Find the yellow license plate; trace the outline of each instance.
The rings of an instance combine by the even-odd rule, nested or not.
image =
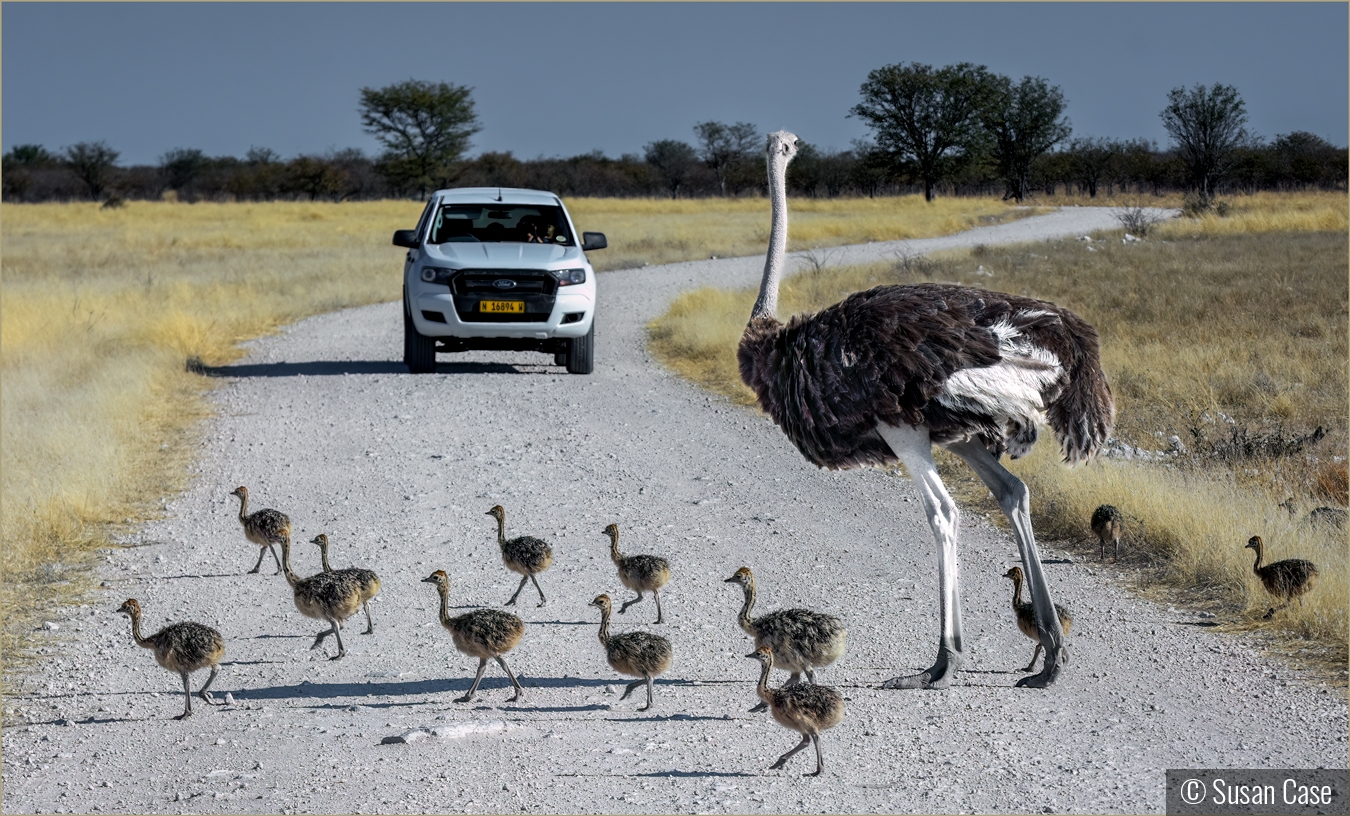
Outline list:
[[[524,302],[520,301],[506,301],[484,300],[480,302],[479,311],[489,313],[525,313]]]

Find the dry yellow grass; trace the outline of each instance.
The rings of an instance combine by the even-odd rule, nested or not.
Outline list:
[[[768,240],[769,210],[763,198],[679,200],[651,199],[571,199],[567,202],[578,229],[606,232],[610,248],[591,257],[598,270],[608,270],[705,258],[742,256],[762,253]],[[1020,217],[1035,211],[1012,206],[995,198],[942,198],[927,204],[920,195],[869,199],[795,199],[789,250],[952,234],[972,227]]]
[[[779,312],[813,311],[872,285],[930,280],[954,281],[1051,300],[1073,309],[1099,328],[1104,364],[1118,399],[1118,437],[1148,451],[1167,447],[1160,439],[1176,433],[1189,446],[1206,448],[1210,456],[1189,456],[1176,467],[1106,460],[1068,472],[1058,464],[1052,444],[1012,466],[1033,490],[1035,522],[1042,534],[1063,540],[1084,540],[1091,511],[1100,503],[1116,504],[1132,518],[1132,556],[1152,564],[1161,581],[1219,604],[1234,621],[1251,623],[1271,605],[1254,576],[1244,543],[1253,533],[1265,536],[1274,558],[1309,557],[1323,572],[1317,592],[1263,626],[1315,641],[1317,654],[1338,662],[1346,658],[1346,553],[1343,534],[1313,530],[1276,506],[1293,495],[1305,511],[1318,504],[1344,504],[1347,443],[1347,237],[1344,229],[1330,232],[1265,232],[1123,244],[1119,233],[1088,248],[1079,242],[1005,248],[982,248],[895,267],[880,265],[799,274],[784,282]],[[650,326],[650,346],[658,358],[682,374],[745,405],[754,401],[736,371],[735,350],[756,292],[703,289],[683,295]],[[985,511],[998,512],[969,473],[943,463],[966,502],[978,500]],[[1265,447],[1251,456],[1221,457],[1234,434]],[[1326,437],[1294,454],[1280,440],[1307,434],[1321,424]],[[1296,222],[1314,230],[1321,222],[1315,218]],[[980,265],[993,277],[973,274]]]

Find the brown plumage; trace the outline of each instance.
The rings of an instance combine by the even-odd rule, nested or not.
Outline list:
[[[806,776],[819,776],[823,770],[823,758],[819,741],[819,733],[836,725],[842,720],[844,713],[843,699],[833,688],[811,684],[795,684],[776,689],[768,687],[768,679],[775,660],[773,650],[768,647],[760,647],[746,657],[756,659],[761,665],[760,677],[756,687],[757,694],[770,710],[773,718],[783,726],[802,734],[801,742],[777,760],[769,769],[780,769],[790,757],[812,743],[816,746],[817,769]]]
[[[421,581],[435,584],[440,598],[439,619],[443,627],[450,631],[456,650],[479,659],[477,674],[467,693],[463,697],[456,698],[455,702],[471,702],[484,675],[488,659],[493,659],[504,669],[516,692],[507,702],[515,702],[523,698],[523,689],[503,657],[520,642],[524,632],[524,624],[517,616],[494,609],[479,609],[454,617],[449,616],[449,584],[447,574],[440,569]]]
[[[1120,539],[1122,532],[1123,517],[1119,510],[1112,505],[1105,504],[1096,508],[1091,518],[1090,523],[1093,533],[1099,538],[1099,556],[1104,562],[1106,543],[1109,539],[1113,544],[1113,560],[1118,560]]]
[[[611,614],[611,600],[607,594],[601,594],[590,603],[601,610],[601,622],[598,637],[606,652],[607,662],[618,673],[641,678],[628,684],[620,700],[625,700],[638,685],[646,684],[647,702],[639,711],[649,710],[653,703],[653,678],[668,670],[672,663],[673,655],[670,642],[661,636],[639,631],[610,636],[608,631]]]
[[[776,666],[791,673],[785,687],[798,683],[804,672],[810,682],[815,683],[814,668],[829,666],[844,653],[846,645],[846,630],[837,617],[804,609],[779,610],[756,618],[749,617],[757,597],[757,587],[752,571],[747,567],[743,567],[724,582],[738,584],[743,587],[744,601],[737,618],[739,626],[754,639],[755,647],[767,646],[774,651]],[[765,710],[762,703],[753,707],[751,711]]]
[[[337,572],[320,572],[307,578],[300,578],[292,570],[290,563],[290,540],[288,536],[281,542],[283,572],[292,589],[295,607],[305,616],[329,622],[331,628],[318,633],[310,649],[318,649],[329,634],[335,635],[338,645],[338,654],[330,658],[335,661],[345,656],[345,648],[339,631],[343,622],[361,608],[362,598],[361,584],[352,576]]]
[[[638,593],[636,598],[622,604],[619,613],[623,614],[628,607],[644,600],[643,591],[651,591],[654,595],[658,614],[654,623],[659,624],[663,622],[659,590],[668,582],[670,575],[669,564],[666,559],[649,555],[622,556],[618,548],[619,531],[616,524],[610,524],[602,532],[611,539],[610,556],[617,569],[620,582],[626,587]]]
[[[504,605],[513,605],[527,580],[533,582],[540,596],[539,606],[543,606],[547,601],[535,575],[551,567],[553,556],[550,545],[539,539],[529,536],[522,536],[508,540],[505,536],[504,527],[505,510],[498,504],[485,513],[496,518],[498,525],[498,539],[503,561],[507,568],[523,575],[517,590]]]
[[[192,698],[189,679],[190,674],[200,669],[209,667],[211,673],[197,694],[208,704],[216,704],[208,689],[218,673],[218,665],[224,653],[223,639],[217,630],[201,624],[190,622],[174,623],[147,637],[142,637],[140,629],[141,610],[137,599],[127,599],[117,611],[129,615],[134,639],[138,646],[151,649],[156,661],[161,667],[179,674],[182,680],[185,697],[185,711],[174,719],[183,719],[192,715]]]
[[[1032,671],[1042,650],[1032,602],[1022,600],[1022,590],[1024,575],[1021,567],[1015,566],[1007,571],[1004,576],[1012,580],[1014,585],[1012,606],[1018,628],[1025,635],[1037,642],[1031,661],[1020,671]],[[1054,605],[1063,633],[1067,635],[1071,629],[1073,618],[1066,608],[1059,604]]]
[[[1288,559],[1262,566],[1264,544],[1260,536],[1252,536],[1245,547],[1256,551],[1253,572],[1261,581],[1268,594],[1284,602],[1279,608],[1270,608],[1264,617],[1269,620],[1278,609],[1288,605],[1296,597],[1301,605],[1301,597],[1315,587],[1320,574],[1313,563],[1304,559]]]
[[[272,509],[263,509],[251,514],[247,514],[248,492],[246,487],[240,486],[230,493],[240,499],[239,520],[243,526],[247,540],[259,546],[260,550],[258,560],[250,574],[259,572],[265,552],[270,551],[277,565],[276,575],[282,571],[281,562],[277,558],[274,546],[280,544],[283,539],[289,539],[291,532],[291,523],[289,517],[283,513]]]
[[[380,592],[381,584],[378,575],[372,570],[361,568],[346,568],[342,570],[334,570],[329,563],[329,541],[327,535],[321,533],[310,541],[320,547],[322,567],[325,573],[339,573],[356,581],[359,586],[361,595],[361,604],[368,621],[368,628],[362,634],[373,634],[373,620],[368,602]]]

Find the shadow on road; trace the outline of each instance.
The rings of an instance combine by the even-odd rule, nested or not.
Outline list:
[[[196,366],[193,370],[208,377],[273,378],[304,376],[323,376],[408,374],[408,367],[400,361],[312,361],[244,364],[224,366]],[[560,375],[565,369],[543,363],[512,364],[496,362],[439,362],[435,374],[487,374]]]

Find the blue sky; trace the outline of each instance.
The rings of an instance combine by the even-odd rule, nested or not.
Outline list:
[[[482,126],[471,151],[508,150],[520,157],[640,153],[644,144],[664,137],[694,141],[692,127],[699,121],[751,122],[764,132],[786,127],[817,146],[842,149],[869,131],[847,113],[870,69],[913,60],[939,66],[968,60],[1012,77],[1041,76],[1063,89],[1075,135],[1154,139],[1167,143],[1158,116],[1170,88],[1220,82],[1236,86],[1247,104],[1250,128],[1262,137],[1303,129],[1345,146],[1348,113],[1347,3],[321,3],[4,3],[2,8],[2,149],[35,142],[55,151],[79,141],[106,140],[128,164],[154,164],[167,149],[192,146],[212,155],[242,156],[251,146],[268,147],[286,157],[354,146],[375,154],[378,144],[359,127],[358,90],[415,78],[471,86]]]

